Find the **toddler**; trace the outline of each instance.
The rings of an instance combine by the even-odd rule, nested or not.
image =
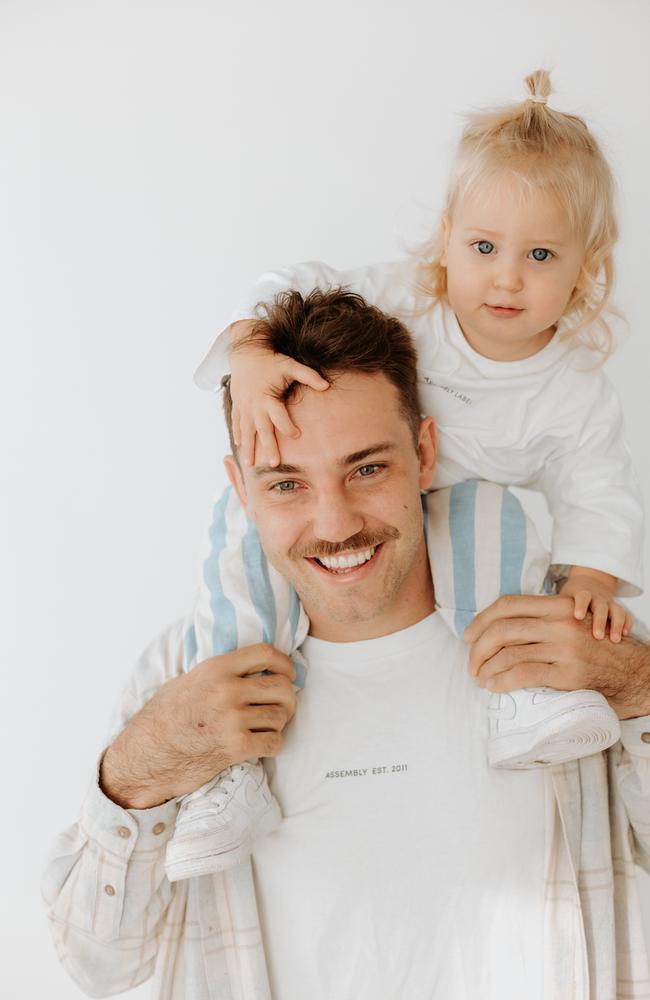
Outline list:
[[[279,462],[276,435],[298,433],[278,395],[293,380],[325,392],[329,386],[315,371],[255,346],[255,306],[290,288],[306,294],[316,287],[344,286],[408,325],[418,351],[422,408],[437,419],[440,450],[432,490],[476,479],[537,489],[545,495],[553,518],[552,573],[559,592],[574,599],[576,619],[592,612],[594,637],[617,642],[630,631],[631,618],[614,597],[637,595],[641,588],[642,502],[623,436],[620,405],[600,366],[612,344],[606,313],[613,282],[613,248],[617,236],[611,174],[598,145],[581,119],[549,109],[550,78],[543,70],[525,79],[528,95],[521,104],[471,116],[461,138],[437,235],[417,258],[341,272],[317,262],[264,276],[200,366],[195,380],[202,388],[219,388],[230,357],[233,430],[241,461],[251,465],[256,454],[272,466]],[[171,880],[228,868],[250,853],[253,833],[271,830],[281,817],[258,761],[229,768],[182,801],[175,834],[167,848],[166,869]],[[490,729],[488,760],[496,767],[529,767],[553,763],[606,749],[619,737],[618,719],[603,697],[594,692],[544,692],[512,692],[515,715],[504,732]],[[308,627],[294,607],[290,636],[283,639],[288,652],[295,651]],[[267,581],[281,607],[290,608],[289,586],[278,576]],[[247,527],[243,515],[238,542],[229,524],[228,547],[239,550]],[[250,558],[244,553],[240,573],[250,572]]]

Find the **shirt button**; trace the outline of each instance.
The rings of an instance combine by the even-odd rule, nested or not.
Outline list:
[[[650,732],[645,732],[641,734],[641,740],[646,743],[650,743]]]
[[[161,822],[158,822],[153,828],[153,832],[156,836],[157,835],[161,834],[165,829],[165,823]]]
[[[131,836],[131,831],[127,827],[123,826],[119,826],[117,829],[118,835],[122,838],[126,839]]]
[[[109,896],[114,896],[115,894],[115,889],[112,885],[108,884],[104,886],[104,888],[105,893]]]

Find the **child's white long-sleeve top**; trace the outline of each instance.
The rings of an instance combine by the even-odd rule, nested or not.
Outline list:
[[[643,502],[624,437],[620,404],[612,385],[597,365],[597,354],[583,347],[571,349],[561,336],[562,327],[544,349],[527,359],[509,362],[494,361],[479,354],[468,344],[451,309],[443,303],[433,304],[420,285],[421,277],[413,261],[401,260],[341,272],[318,261],[264,274],[229,321],[255,317],[255,306],[290,288],[306,294],[315,288],[344,287],[363,296],[367,302],[400,319],[413,335],[418,354],[421,405],[439,426],[439,455],[433,489],[476,478],[539,490],[546,496],[553,519],[552,560],[554,567],[586,566],[619,578],[618,596],[634,596],[642,590]],[[229,368],[227,356],[228,338],[222,333],[194,376],[201,388],[216,388]]]

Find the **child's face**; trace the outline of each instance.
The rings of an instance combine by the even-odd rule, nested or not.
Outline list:
[[[498,360],[518,360],[535,354],[549,342],[577,284],[584,256],[583,249],[572,233],[569,221],[555,198],[545,191],[524,192],[515,178],[505,177],[488,189],[477,190],[458,204],[452,219],[443,218],[444,252],[442,262],[447,269],[448,298],[467,340],[479,354]]]

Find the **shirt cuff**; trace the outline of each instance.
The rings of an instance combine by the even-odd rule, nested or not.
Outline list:
[[[642,716],[634,719],[622,720],[620,724],[621,728],[621,742],[624,748],[632,755],[650,758],[650,716]]]
[[[574,566],[589,567],[616,577],[618,581],[615,593],[615,598],[627,598],[639,596],[643,593],[642,575],[640,569],[631,569],[630,566],[612,556],[595,559],[593,551],[585,552],[563,549],[558,551],[554,548],[551,557],[551,572],[554,577],[568,576],[568,570]]]
[[[81,825],[90,838],[106,850],[127,860],[134,851],[149,851],[162,849],[173,834],[179,804],[177,799],[146,809],[124,809],[106,796],[99,786],[99,770],[104,751],[99,756],[94,776],[83,802],[81,814]]]

